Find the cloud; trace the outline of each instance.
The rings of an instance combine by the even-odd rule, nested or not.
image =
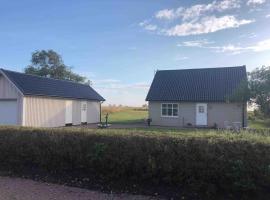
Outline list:
[[[208,44],[211,44],[215,42],[211,42],[205,39],[201,39],[203,40],[195,40],[189,41],[185,41],[177,45],[177,46],[182,47],[180,46],[189,47],[202,47]]]
[[[187,8],[180,7],[176,9],[164,9],[157,12],[156,11],[155,17],[158,19],[164,19],[171,20],[177,18],[181,18],[184,20],[193,19],[198,17],[206,13],[211,12],[216,12],[214,11],[222,12],[226,10],[237,8],[240,8],[240,0],[225,0],[221,1],[214,1],[208,4],[197,4]]]
[[[115,79],[101,79],[99,80],[92,80],[93,84],[112,84],[119,83],[122,81]]]
[[[257,36],[257,34],[253,33],[245,33],[247,34],[243,34],[239,35],[239,38],[251,38],[249,39],[253,38],[256,38]]]
[[[157,26],[152,24],[149,24],[144,26],[145,30],[154,31],[157,29]]]
[[[248,52],[261,52],[270,50],[270,39],[266,39],[258,42],[252,45],[243,46],[230,44],[222,46],[218,46],[200,45],[196,45],[198,46],[192,45],[186,45],[186,47],[196,47],[208,49],[212,49],[216,52],[221,53],[225,53],[238,54]],[[181,46],[185,46],[183,45],[181,44]],[[177,46],[179,46],[178,44]]]
[[[165,10],[161,10],[156,13],[155,17],[159,19],[166,19],[171,20],[169,19],[174,19],[176,15],[175,16],[175,11],[172,9],[168,10],[170,9],[163,9]]]
[[[248,6],[251,6],[254,5],[252,6],[257,5],[263,4],[267,1],[265,0],[248,0],[247,3]]]
[[[270,18],[270,14],[268,14],[264,17],[269,18]]]
[[[270,39],[265,40],[261,41],[260,41],[253,45],[245,46],[236,46],[231,44],[229,45],[218,47],[212,47],[210,48],[217,49],[217,52],[228,52],[234,54],[238,54],[246,52],[261,52],[270,50]]]
[[[157,30],[158,27],[156,25],[152,24],[150,24],[150,20],[145,20],[141,22],[140,21],[139,26],[140,26],[144,28],[144,29],[149,31],[153,31]]]
[[[92,80],[93,84],[94,84],[95,88],[112,89],[149,89],[150,85],[148,83],[144,82],[138,82],[129,84],[125,84],[121,82],[123,81],[116,79],[100,79],[96,80]]]
[[[254,20],[248,20],[244,19],[240,20],[236,19],[234,16],[228,15],[227,16],[219,17],[219,18],[214,16],[206,17],[202,18],[199,22],[188,22],[177,25],[171,28],[162,30],[163,33],[168,36],[181,36],[194,35],[210,33],[225,29],[231,28],[235,28],[245,24],[248,24],[254,22]]]

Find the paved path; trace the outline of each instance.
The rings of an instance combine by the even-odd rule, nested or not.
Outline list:
[[[156,198],[151,197],[135,195],[121,194],[110,194],[78,188],[46,183],[37,182],[30,180],[26,179],[5,177],[0,177],[0,200],[149,200],[153,200]]]

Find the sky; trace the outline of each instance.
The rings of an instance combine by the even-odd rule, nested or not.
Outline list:
[[[212,1],[150,0],[146,1],[142,0],[78,0],[74,1],[60,0],[48,0],[44,1],[38,0],[0,0],[0,67],[3,68],[22,72],[25,67],[30,64],[31,55],[35,50],[52,49],[61,55],[65,64],[72,67],[75,72],[85,76],[92,81],[92,87],[100,93],[106,100],[105,104],[140,106],[145,103],[145,99],[156,70],[219,67],[224,67],[246,65],[248,72],[263,65],[270,65],[270,0],[216,0]]]

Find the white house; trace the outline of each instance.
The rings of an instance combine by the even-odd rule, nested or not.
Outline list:
[[[84,123],[95,123],[100,122],[101,103],[106,100],[92,88],[89,85],[81,84],[69,81],[41,77],[33,75],[29,75],[3,69],[0,69],[0,125],[15,125],[37,127],[58,127],[68,125],[76,125]]]

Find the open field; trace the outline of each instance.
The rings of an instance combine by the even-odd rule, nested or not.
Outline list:
[[[140,123],[144,121],[148,116],[148,112],[147,109],[143,108],[127,107],[102,107],[102,121],[105,121],[105,116],[107,112],[109,115],[108,122],[111,123],[119,123],[123,124],[132,123]]]

